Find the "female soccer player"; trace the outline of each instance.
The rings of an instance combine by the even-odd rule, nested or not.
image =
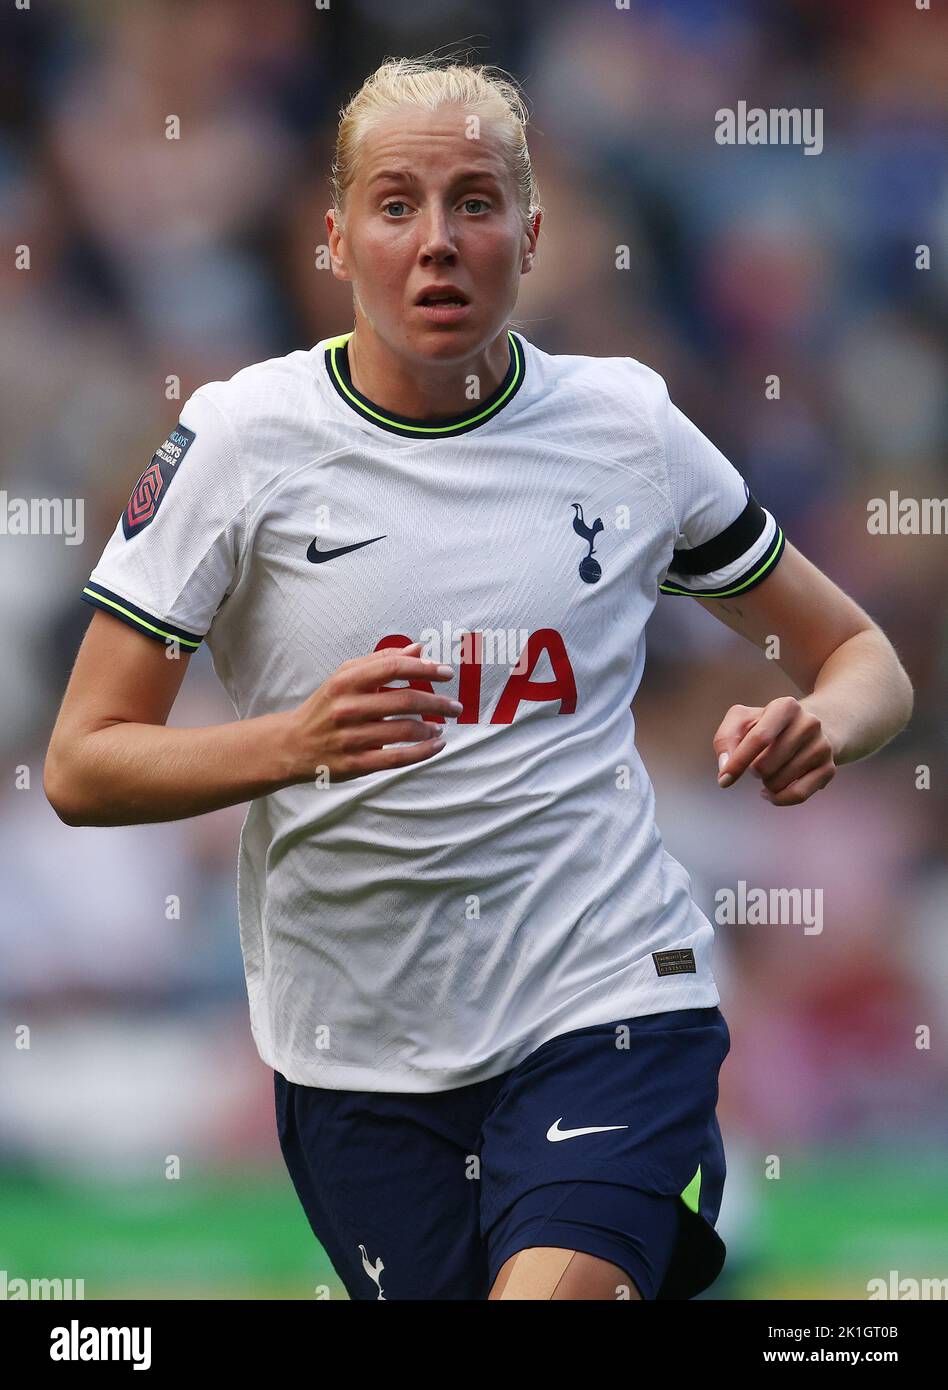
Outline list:
[[[711,968],[712,926],[691,897],[689,874],[663,848],[629,710],[644,666],[643,630],[660,593],[690,596],[754,644],[778,633],[782,667],[804,694],[726,711],[714,739],[723,789],[752,769],[774,807],[797,806],[905,727],[913,690],[890,643],[868,615],[798,552],[727,460],[670,401],[663,378],[635,359],[550,355],[507,327],[542,224],[518,91],[496,70],[418,59],[385,62],[346,106],[339,128],[333,205],[326,218],[334,275],[353,284],[354,330],[199,388],[142,476],[83,593],[94,608],[51,740],[44,779],[48,798],[67,825],[114,825],[184,818],[250,799],[239,855],[239,913],[253,1033],[262,1059],[274,1069],[279,1140],[304,1211],[353,1299],[690,1298],[714,1281],[725,1253],[715,1227],[726,1169],[716,1112],[718,1071],[731,1043]],[[189,658],[204,638],[239,719],[213,728],[165,728]]]

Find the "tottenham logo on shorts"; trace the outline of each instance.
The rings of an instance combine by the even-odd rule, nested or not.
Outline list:
[[[359,1244],[358,1248],[361,1254],[364,1271],[372,1280],[378,1288],[378,1301],[386,1301],[381,1286],[381,1275],[385,1267],[381,1257],[377,1258],[374,1265],[370,1263],[365,1245]]]
[[[149,466],[141,476],[131,496],[122,518],[123,529],[126,540],[137,534],[152,521],[178,468],[195,437],[195,432],[179,423],[155,453]]]

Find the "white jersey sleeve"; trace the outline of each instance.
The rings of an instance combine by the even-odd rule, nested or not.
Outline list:
[[[661,593],[722,598],[746,591],[762,581],[774,568],[784,550],[784,534],[774,518],[756,499],[739,472],[721,452],[670,400],[664,388],[659,413],[659,432],[663,442],[670,501],[678,533],[671,560],[659,582]]]
[[[82,598],[164,644],[174,639],[185,651],[196,651],[235,578],[245,532],[245,494],[232,427],[203,386],[186,401],[177,425],[157,451],[135,487],[131,497],[83,591]]]

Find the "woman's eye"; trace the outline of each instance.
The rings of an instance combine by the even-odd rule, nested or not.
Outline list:
[[[405,211],[408,205],[404,200],[393,200],[383,205],[382,210],[395,220],[403,220]],[[462,201],[462,206],[469,212],[472,205],[479,211],[490,207],[487,201],[481,198],[469,198]]]

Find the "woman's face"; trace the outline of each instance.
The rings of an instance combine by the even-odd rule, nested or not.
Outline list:
[[[334,226],[331,212],[327,216],[334,273],[353,282],[357,317],[361,313],[381,339],[400,354],[419,359],[448,361],[470,357],[497,337],[511,316],[518,294],[520,277],[531,265],[542,214],[526,227],[516,199],[516,185],[490,123],[473,119],[462,107],[450,105],[428,113],[407,106],[379,121],[363,138],[356,176],[347,194],[343,232]],[[460,312],[427,310],[416,301],[425,289],[435,283],[452,285],[462,292],[467,304]]]

